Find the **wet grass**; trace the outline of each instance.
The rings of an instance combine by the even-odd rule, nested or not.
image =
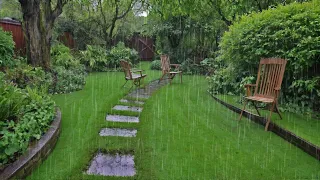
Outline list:
[[[62,113],[61,135],[54,150],[38,169],[27,179],[300,179],[320,179],[320,166],[319,162],[299,149],[273,134],[264,131],[262,127],[246,119],[239,123],[235,120],[238,116],[214,101],[206,91],[207,85],[204,77],[194,76],[184,76],[184,83],[174,82],[171,86],[167,85],[163,87],[147,100],[140,118],[140,123],[129,123],[109,122],[105,121],[106,113],[115,112],[110,110],[126,94],[128,89],[119,89],[124,82],[123,73],[93,73],[88,76],[86,86],[83,90],[69,94],[53,96]],[[137,171],[136,176],[127,178],[95,176],[83,174],[92,158],[98,151],[117,152],[133,152]],[[137,138],[115,137],[99,137],[100,130],[107,127],[124,128],[134,128],[138,130]],[[147,82],[160,77],[160,71],[148,71]],[[142,63],[141,67],[146,70],[150,67],[148,63]]]
[[[306,140],[320,147],[320,120],[315,119],[310,116],[312,115],[306,115],[286,112],[282,112],[281,114],[283,118],[281,121],[280,117],[275,113],[273,113],[271,120],[280,126],[292,132]],[[218,98],[236,106],[236,107],[243,108],[243,106],[240,102],[241,97],[240,96],[228,95],[217,95]],[[261,112],[259,109],[263,116],[268,117],[269,115],[269,111],[267,110],[263,110],[262,108]],[[256,110],[252,107],[254,106],[249,106],[249,111],[256,114]]]

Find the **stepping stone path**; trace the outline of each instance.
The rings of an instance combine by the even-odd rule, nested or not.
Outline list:
[[[88,170],[87,169],[87,174],[101,175],[108,176],[134,176],[136,172],[135,173],[134,162],[134,156],[132,155],[119,155],[118,153],[114,155],[98,153],[93,159]]]
[[[126,99],[121,99],[120,102],[125,103],[132,103],[142,105],[145,103],[141,101],[128,100]]]
[[[114,115],[107,115],[106,118],[107,121],[118,122],[136,123],[140,122],[139,121],[139,117],[131,116]]]
[[[112,109],[116,110],[125,111],[140,112],[142,112],[142,109],[144,108],[138,107],[134,107],[121,105],[117,105],[112,108]]]
[[[136,137],[137,130],[133,129],[133,130],[128,129],[112,128],[105,128],[101,130],[99,134],[101,136],[113,136],[130,137]]]
[[[97,155],[93,158],[87,171],[85,172],[92,175],[115,176],[133,176],[136,174],[134,160],[134,156],[129,154],[125,155],[117,154],[109,154],[97,153]],[[139,99],[148,99],[152,94],[152,93],[168,83],[169,81],[165,80],[158,83],[158,79],[148,84],[145,88],[136,90],[130,93],[124,98],[119,101],[122,103],[127,103],[141,105],[145,103]],[[107,128],[105,128],[100,131],[99,136],[111,136],[132,137],[136,137],[137,131],[136,129]],[[106,121],[117,122],[135,123],[139,123],[139,117],[132,116],[114,115],[106,115]],[[137,112],[142,112],[143,108],[139,107],[120,105],[116,105],[111,109],[115,110]],[[134,98],[135,100],[130,100]]]

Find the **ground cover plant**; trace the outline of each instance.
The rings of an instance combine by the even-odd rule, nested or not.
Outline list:
[[[4,168],[7,164],[12,162],[27,150],[29,143],[35,140],[39,140],[42,135],[49,128],[50,124],[54,117],[55,113],[55,106],[53,100],[46,94],[46,90],[34,89],[28,87],[25,89],[21,89],[12,84],[9,84],[2,80],[0,82],[0,120],[1,118],[0,125],[1,129],[0,134],[1,139],[0,148],[0,169]],[[3,75],[0,74],[2,79]]]
[[[117,72],[91,73],[87,78],[87,84],[83,90],[69,94],[57,95],[53,98],[62,110],[62,133],[55,150],[41,166],[33,172],[29,179],[57,179],[61,178],[80,179],[104,179],[104,176],[85,175],[84,172],[90,160],[97,151],[108,152],[117,151],[134,153],[137,175],[131,179],[173,179],[178,178],[189,179],[200,178],[235,179],[277,179],[282,178],[297,179],[301,178],[312,179],[320,178],[318,161],[291,144],[271,133],[265,133],[262,127],[248,120],[244,120],[241,124],[236,121],[238,115],[233,113],[210,98],[210,94],[206,93],[207,85],[204,76],[184,76],[184,84],[176,83],[165,86],[154,94],[151,99],[145,100],[144,110],[140,115],[140,123],[136,124],[105,122],[106,112],[127,115],[138,115],[124,112],[115,112],[110,110],[128,91],[119,89],[123,81],[123,73]],[[99,137],[97,132],[106,127],[137,128],[138,133],[136,138],[111,137]],[[148,81],[160,76],[162,72],[149,70],[150,64],[142,63],[138,67],[146,70]],[[181,106],[181,104],[188,104],[188,106]],[[256,167],[249,170],[248,167]]]

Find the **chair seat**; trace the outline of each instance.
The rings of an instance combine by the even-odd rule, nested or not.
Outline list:
[[[139,74],[136,74],[132,73],[132,79],[135,79],[142,78],[146,77],[146,74],[141,74],[143,75]],[[125,78],[129,80],[130,78],[131,77],[127,77]]]
[[[263,97],[259,96],[251,96],[247,97],[244,97],[249,100],[262,102],[265,103],[273,103],[274,102],[274,98]]]
[[[172,74],[178,74],[183,72],[181,71],[173,71],[168,73]]]

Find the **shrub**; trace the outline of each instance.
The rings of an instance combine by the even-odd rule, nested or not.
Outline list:
[[[14,42],[11,34],[2,30],[2,28],[0,28],[0,70],[5,67],[11,67],[14,63],[13,59],[14,51]]]
[[[32,89],[28,87],[25,90],[18,88],[12,84],[8,84],[2,80],[0,83],[0,120],[1,129],[0,134],[1,139],[0,144],[0,168],[13,161],[27,149],[29,142],[35,139],[40,139],[41,135],[47,130],[54,116],[54,103],[47,94],[45,90],[40,91],[36,89]]]
[[[62,44],[57,44],[51,47],[51,56],[52,64],[56,66],[63,66],[67,68],[71,67],[75,67],[79,66],[80,63],[81,62],[73,57],[69,48]]]
[[[109,58],[108,65],[109,68],[116,68],[120,67],[120,60],[126,60],[133,64],[137,64],[139,61],[139,56],[137,51],[133,49],[127,48],[125,46],[123,42],[119,42],[116,46],[112,47],[112,48],[108,54]]]
[[[81,51],[81,62],[92,71],[104,71],[107,65],[108,59],[105,49],[99,46],[95,46],[87,45],[87,47],[86,51]]]
[[[67,69],[63,66],[58,66],[53,68],[53,84],[50,86],[49,91],[51,93],[68,93],[73,91],[80,90],[84,87],[85,83],[85,77],[86,75],[84,66],[80,66]]]
[[[320,15],[320,5],[319,1],[314,1],[309,3],[295,3],[285,6],[280,6],[275,9],[271,9],[258,13],[254,13],[247,16],[243,16],[239,22],[235,22],[223,36],[220,45],[219,60],[223,61],[231,67],[237,67],[232,70],[232,75],[228,75],[231,80],[227,83],[221,82],[224,86],[231,86],[239,82],[244,78],[248,76],[256,76],[260,58],[277,57],[283,58],[288,60],[284,81],[282,91],[285,94],[289,93],[291,85],[298,79],[305,81],[309,80],[318,75],[316,71],[312,71],[320,62]],[[294,98],[290,95],[285,98],[287,99]],[[305,93],[308,94],[304,86]],[[229,89],[227,87],[221,89]],[[310,94],[306,96],[311,97]]]
[[[161,70],[161,61],[159,60],[155,60],[151,62],[151,64],[150,69],[153,70]]]
[[[40,67],[33,67],[25,63],[18,60],[15,60],[16,64],[13,69],[7,69],[6,72],[6,76],[4,77],[8,82],[12,82],[20,88],[25,88],[28,86],[33,87],[31,88],[42,86],[49,86],[52,82],[52,80],[49,74],[46,74],[44,70]]]

